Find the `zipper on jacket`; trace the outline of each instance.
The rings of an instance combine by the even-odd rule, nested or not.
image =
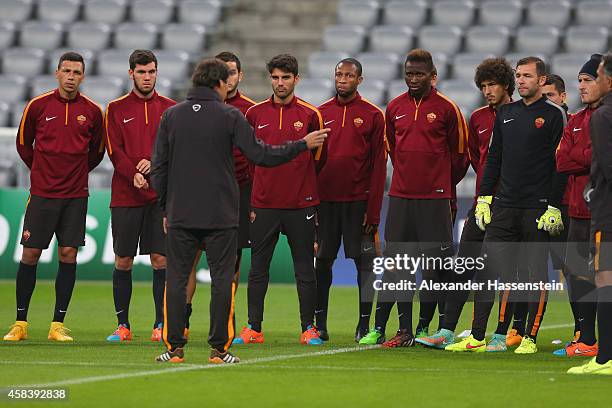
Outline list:
[[[68,102],[66,102],[65,107],[65,126],[69,125],[68,124]]]
[[[281,130],[282,128],[282,120],[283,108],[281,105],[280,109],[279,126],[279,128],[277,129]]]
[[[345,124],[346,108],[346,106],[344,106],[343,114],[342,125],[341,127],[344,128]]]
[[[144,104],[145,118],[145,124],[148,124],[148,114],[147,103],[146,100]]]
[[[421,103],[422,103],[422,97],[417,104],[416,100],[414,101],[415,103],[416,108],[414,118],[415,122],[417,120],[419,108]]]

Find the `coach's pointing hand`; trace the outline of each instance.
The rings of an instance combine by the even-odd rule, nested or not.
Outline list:
[[[322,146],[324,142],[327,137],[327,133],[332,129],[326,128],[325,129],[314,131],[306,135],[303,139],[306,143],[309,150],[311,150]]]

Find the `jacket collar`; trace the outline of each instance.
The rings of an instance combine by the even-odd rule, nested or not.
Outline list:
[[[53,93],[54,97],[63,103],[73,103],[77,102],[80,98],[80,92],[77,91],[75,98],[71,99],[67,99],[62,97],[59,92],[59,88],[56,88]]]
[[[357,93],[356,91],[356,96],[352,100],[347,103],[341,103],[338,98],[338,95],[335,96],[334,100],[337,105],[341,107],[350,106],[354,104],[355,103],[359,102],[362,98],[358,91]]]
[[[158,98],[158,93],[154,89],[153,93],[150,98],[143,98],[137,95],[133,89],[132,89],[128,97],[134,101],[142,103],[149,102],[150,102]]]
[[[287,104],[281,104],[274,102],[274,95],[270,96],[268,100],[273,107],[278,109],[283,108],[290,108],[296,105],[297,103],[298,98],[294,93],[292,100]]]
[[[214,89],[203,86],[196,86],[198,87],[193,87],[189,89],[186,99],[189,100],[210,100],[222,102],[220,97],[218,93]]]

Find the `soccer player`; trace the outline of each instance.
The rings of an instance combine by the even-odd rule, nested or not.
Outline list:
[[[252,249],[252,263],[248,281],[248,322],[234,342],[238,344],[265,342],[262,327],[264,311],[264,301],[269,281],[269,269],[272,256],[281,230],[287,237],[292,255],[300,308],[301,332],[300,343],[310,345],[323,344],[314,324],[314,314],[317,297],[316,277],[313,265],[316,207],[319,203],[317,183],[317,174],[325,160],[325,144],[323,147],[312,152],[303,152],[290,162],[275,168],[255,167],[250,219],[251,223],[250,234]],[[306,134],[323,128],[323,120],[317,108],[294,96],[294,89],[299,80],[298,63],[295,57],[287,54],[281,54],[274,57],[267,63],[273,94],[270,98],[252,107],[247,111],[246,118],[255,129],[257,138],[267,143],[278,144],[293,140],[298,140]]]
[[[105,122],[107,141],[107,150],[114,167],[111,190],[111,224],[115,257],[115,266],[113,272],[113,297],[118,324],[117,328],[106,340],[113,342],[129,341],[133,338],[129,320],[129,309],[132,292],[132,265],[137,252],[149,255],[153,271],[153,294],[155,313],[151,341],[161,341],[163,321],[163,304],[166,269],[165,248],[165,239],[162,223],[163,215],[157,201],[157,195],[149,183],[151,164],[150,160],[161,115],[169,107],[175,105],[174,101],[157,93],[155,89],[158,70],[156,57],[152,51],[139,49],[132,52],[129,58],[129,76],[133,83],[131,92],[109,103],[106,112]]]
[[[237,249],[237,232],[239,221],[239,187],[235,180],[233,146],[238,146],[248,159],[261,166],[274,166],[283,164],[307,150],[320,147],[325,139],[327,129],[316,131],[275,146],[266,145],[256,138],[254,131],[240,111],[222,102],[226,99],[229,70],[225,62],[213,58],[203,60],[196,66],[192,79],[193,86],[189,91],[186,100],[166,110],[163,114],[158,132],[153,156],[152,181],[164,213],[164,227],[167,231],[168,274],[167,272],[163,339],[168,350],[155,358],[159,362],[184,362],[185,320],[186,286],[198,249],[206,248],[211,274],[210,328],[208,342],[212,348],[208,362],[218,364],[232,364],[241,361],[229,352],[234,335],[233,304],[235,289],[233,282]],[[312,238],[308,243],[312,249]]]
[[[389,206],[385,229],[386,257],[405,256],[416,257],[425,254],[431,257],[451,256],[453,251],[451,200],[453,196],[453,188],[465,174],[468,165],[467,142],[467,125],[457,105],[432,86],[433,61],[430,52],[420,49],[414,49],[408,53],[405,63],[405,80],[409,90],[394,99],[387,106],[386,121],[389,152],[394,168],[389,196]],[[394,302],[398,303],[399,329],[395,337],[384,343],[385,347],[407,347],[415,345],[412,327],[412,305],[413,291],[406,291],[398,296],[391,296],[387,293],[379,292],[375,317],[375,327],[360,340],[360,344],[379,344],[384,342],[386,325]],[[420,291],[420,317],[417,332],[425,333],[436,309],[438,293],[431,291]],[[443,279],[443,271],[424,268],[422,278],[433,281]],[[397,281],[399,277],[396,270],[387,270],[383,276],[383,283]]]
[[[592,237],[591,242],[594,248],[593,263],[595,270],[595,280],[597,288],[597,319],[599,335],[599,349],[597,355],[590,360],[584,365],[570,368],[567,373],[576,374],[591,374],[612,375],[612,204],[612,147],[612,54],[608,53],[602,59],[597,72],[597,82],[603,97],[597,109],[592,115],[589,123],[592,146],[592,160],[590,176],[590,187],[585,193],[592,215],[591,233]]]
[[[448,351],[465,351],[480,352],[486,350],[485,331],[496,293],[488,287],[488,282],[500,278],[505,283],[514,283],[517,279],[518,256],[525,257],[530,283],[547,282],[548,235],[558,235],[563,227],[559,208],[566,183],[566,177],[557,173],[555,165],[555,151],[567,120],[563,109],[542,95],[542,88],[546,79],[545,63],[537,57],[526,57],[517,62],[515,81],[522,99],[502,106],[497,112],[483,177],[480,185],[474,217],[479,229],[486,230],[482,251],[487,255],[485,267],[475,275],[484,285],[484,289],[476,291],[471,335],[463,340],[445,347]],[[537,353],[536,338],[545,311],[547,290],[532,290],[528,292],[530,317],[527,331],[515,353],[520,354]],[[506,332],[494,334],[505,339]]]
[[[570,192],[569,211],[569,228],[565,261],[566,265],[566,280],[570,285],[576,311],[576,318],[579,322],[579,336],[565,347],[553,353],[557,355],[572,357],[577,355],[594,356],[598,353],[595,332],[596,306],[594,277],[589,268],[589,251],[591,215],[582,194],[588,182],[591,163],[591,141],[589,133],[589,120],[602,96],[597,81],[597,69],[601,59],[601,54],[594,54],[584,65],[578,74],[578,88],[580,92],[581,102],[587,106],[571,117],[566,127],[556,154],[557,170],[568,175],[568,188]]]
[[[368,332],[374,292],[371,282],[372,274],[372,260],[374,256],[386,177],[385,119],[383,111],[359,95],[358,88],[363,79],[361,62],[348,57],[337,64],[335,70],[335,80],[336,96],[319,107],[325,125],[331,129],[326,163],[318,177],[319,193],[321,201],[317,211],[318,219],[318,249],[315,268],[317,279],[316,325],[322,340],[328,340],[327,320],[329,293],[332,281],[332,266],[343,240],[345,257],[353,259],[358,271],[357,276],[359,291],[359,318],[355,334],[357,343]]]
[[[458,257],[462,257],[474,259],[480,255],[485,233],[476,225],[474,214],[479,186],[482,182],[484,170],[496,116],[500,107],[510,102],[515,86],[513,69],[504,58],[490,58],[484,60],[476,69],[474,81],[481,91],[487,102],[486,106],[477,109],[470,115],[469,128],[468,147],[470,155],[470,163],[476,174],[476,187],[473,206],[469,211],[461,234]],[[419,343],[432,347],[442,349],[455,341],[454,333],[464,305],[469,295],[469,291],[453,291],[446,294],[444,316],[440,330],[433,335],[416,339]],[[454,274],[453,278],[457,282],[466,282],[473,277],[475,270],[471,269],[461,274]],[[506,310],[501,310],[501,315],[504,316]],[[491,344],[491,351],[496,344]]]
[[[43,250],[47,249],[54,234],[57,238],[59,267],[55,283],[55,304],[53,318],[48,335],[48,340],[65,341],[73,340],[63,323],[72,294],[76,278],[77,256],[78,247],[84,246],[88,194],[88,173],[98,165],[104,156],[103,121],[102,110],[97,104],[78,91],[85,76],[85,64],[82,56],[74,52],[66,52],[60,57],[55,75],[58,81],[57,88],[32,99],[25,107],[16,140],[17,150],[21,158],[30,170],[31,189],[25,212],[21,242],[23,250],[16,278],[16,321],[4,338],[9,341],[25,340],[28,336],[27,314],[31,297],[35,288],[37,264]]]
[[[240,213],[238,233],[238,249],[235,270],[235,277],[234,282],[237,288],[239,281],[242,256],[242,249],[250,247],[249,234],[249,218],[250,200],[252,188],[253,171],[253,167],[239,149],[234,146],[233,150],[235,166],[235,172],[236,180],[240,188]],[[243,78],[243,73],[241,69],[241,63],[238,57],[234,54],[230,52],[224,51],[214,57],[227,63],[229,68],[229,75],[227,81],[227,85],[228,89],[226,103],[238,109],[244,114],[251,106],[256,105],[254,101],[239,92],[238,87]],[[187,290],[187,301],[185,313],[186,329],[186,336],[188,336],[190,324],[189,320],[192,312],[192,301],[196,287],[196,268],[201,256],[201,251],[199,251],[191,273],[189,279]]]

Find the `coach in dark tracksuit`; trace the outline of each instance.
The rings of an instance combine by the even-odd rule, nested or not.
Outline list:
[[[232,284],[237,248],[237,234],[239,211],[239,190],[234,175],[233,146],[237,146],[249,160],[261,166],[276,166],[289,161],[303,151],[320,146],[326,136],[324,131],[312,132],[302,139],[277,146],[266,145],[256,139],[253,130],[239,110],[223,103],[227,93],[226,82],[229,74],[226,63],[215,59],[205,59],[197,65],[192,78],[193,86],[185,101],[164,112],[157,136],[152,163],[152,181],[165,215],[164,225],[167,230],[167,269],[163,339],[169,350],[157,357],[158,361],[183,362],[183,347],[187,341],[184,337],[186,289],[188,277],[198,249],[206,249],[212,282],[211,292],[209,344],[213,347],[209,361],[213,363],[234,363],[240,361],[228,352],[234,336],[234,323],[231,318],[235,288]]]

